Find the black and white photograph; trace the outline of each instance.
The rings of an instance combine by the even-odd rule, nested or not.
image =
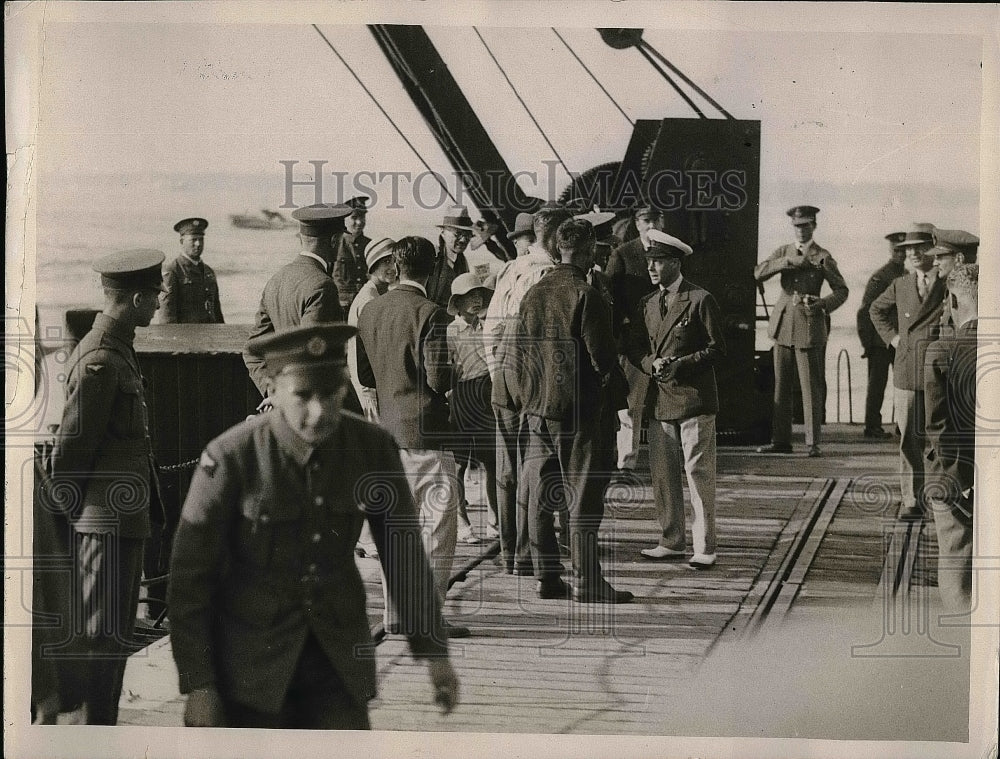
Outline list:
[[[1000,169],[1000,12],[995,4],[656,2],[219,2],[9,2],[4,5],[7,166],[5,301],[4,755],[14,757],[439,756],[996,757],[1000,599],[998,530]]]

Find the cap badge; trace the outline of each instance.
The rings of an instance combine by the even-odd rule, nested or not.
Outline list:
[[[327,350],[327,342],[321,337],[315,336],[306,343],[306,350],[310,356],[318,357],[322,356]]]

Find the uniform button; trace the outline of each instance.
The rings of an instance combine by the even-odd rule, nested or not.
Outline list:
[[[324,500],[322,496],[315,496],[314,501],[315,505],[319,506],[323,506]]]
[[[321,541],[322,537],[321,533],[317,532],[313,534],[311,539],[313,543],[317,543]]]
[[[259,517],[259,521],[264,524],[265,524],[269,523],[270,519],[270,515],[267,513],[261,513]]]

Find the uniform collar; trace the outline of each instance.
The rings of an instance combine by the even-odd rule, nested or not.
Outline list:
[[[808,242],[801,244],[801,248],[799,243],[795,243],[796,248],[801,251],[802,254],[805,254],[809,252],[811,248],[815,246],[815,241],[811,238]]]
[[[179,257],[182,261],[182,263],[197,267],[201,267],[203,263],[200,259],[196,260],[192,258],[185,253],[181,253]]]
[[[324,272],[329,272],[329,263],[319,256],[312,252],[302,250],[304,251],[300,251],[298,255],[313,259],[319,263],[323,268]]]
[[[334,433],[320,446],[314,446],[307,443],[291,429],[284,417],[278,409],[272,409],[267,415],[272,430],[281,448],[297,464],[303,467],[307,464],[317,451],[324,447],[336,446],[341,427],[339,418]]]
[[[667,287],[660,286],[661,293],[665,292],[675,296],[678,293],[683,281],[683,275],[678,273],[678,277]]]
[[[113,318],[100,311],[95,317],[93,325],[93,329],[100,330],[130,345],[133,343],[135,334],[134,328],[129,328]]]

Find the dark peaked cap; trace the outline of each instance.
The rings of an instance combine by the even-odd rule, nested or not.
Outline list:
[[[104,287],[121,290],[150,289],[161,289],[162,283],[161,266],[165,259],[164,253],[154,249],[132,249],[106,255],[93,263],[92,269],[101,275],[101,282]]]
[[[318,203],[294,210],[291,215],[299,224],[299,233],[309,237],[321,237],[345,230],[344,219],[352,213],[354,209],[345,204]]]
[[[346,364],[346,342],[357,334],[357,328],[343,323],[307,325],[269,333],[248,341],[247,350],[252,354],[265,360],[268,374],[275,376],[292,369]]]

